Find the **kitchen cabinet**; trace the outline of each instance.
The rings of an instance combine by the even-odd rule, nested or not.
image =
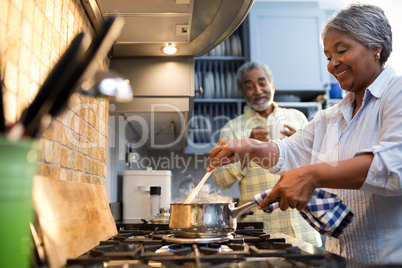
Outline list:
[[[276,91],[276,96],[285,95],[295,95],[301,97],[301,101],[310,101],[320,94],[327,94],[330,88],[330,79],[326,67],[327,62],[320,41],[320,31],[326,17],[325,11],[319,8],[317,2],[256,2],[249,14],[250,34],[250,61],[261,61],[269,65],[274,75]]]

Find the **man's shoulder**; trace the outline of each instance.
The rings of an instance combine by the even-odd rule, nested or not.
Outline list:
[[[296,113],[300,112],[300,111],[294,108],[287,108],[278,106],[276,109],[278,110],[276,111],[280,111],[286,113]]]
[[[224,127],[228,127],[232,125],[235,125],[243,123],[243,122],[249,118],[247,115],[243,113],[243,114],[240,115],[230,120],[226,123]]]
[[[278,113],[282,114],[291,115],[303,118],[306,118],[305,114],[299,110],[298,110],[294,108],[286,108],[277,106],[279,107],[276,108]]]

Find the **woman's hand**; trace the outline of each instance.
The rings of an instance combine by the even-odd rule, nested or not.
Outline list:
[[[239,161],[243,164],[248,161],[244,159],[248,157],[253,148],[252,144],[259,141],[252,139],[221,139],[217,144],[211,151],[209,154],[209,166],[206,171],[211,171],[216,168]]]
[[[310,200],[315,188],[355,189],[360,189],[366,179],[374,154],[368,153],[362,155],[356,156],[350,159],[337,162],[313,164],[291,170],[282,174],[279,180],[270,193],[259,205],[259,209],[265,208],[280,198],[280,206],[281,210],[285,210],[289,207],[298,209],[299,211],[304,209]]]
[[[313,166],[310,165],[295,169],[289,171],[282,174],[279,180],[270,193],[259,205],[259,210],[268,207],[272,203],[279,199],[280,199],[280,209],[285,210],[289,208],[295,208],[300,211],[305,208],[313,195],[314,189],[318,187],[315,176],[315,172]]]
[[[279,151],[277,145],[272,142],[262,142],[255,139],[248,138],[250,139],[224,139],[220,140],[216,146],[211,151],[209,154],[209,166],[206,171],[211,171],[222,166],[240,161],[243,168],[248,161],[253,161],[261,166],[265,168],[269,168],[276,164],[279,155]]]

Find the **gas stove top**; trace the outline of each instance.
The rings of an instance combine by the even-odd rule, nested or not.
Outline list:
[[[118,224],[119,234],[106,241],[101,241],[99,245],[77,258],[68,260],[66,267],[78,268],[83,267],[122,267],[126,268],[135,267],[266,267],[346,267],[345,259],[291,237],[281,234],[271,234],[267,231],[250,226],[239,226],[235,233],[227,237],[193,239],[179,238],[171,234],[167,225],[160,225],[144,224],[139,226]]]

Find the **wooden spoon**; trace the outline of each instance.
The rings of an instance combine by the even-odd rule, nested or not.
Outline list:
[[[211,171],[206,173],[200,182],[190,194],[184,202],[185,204],[192,203],[192,202],[197,195],[201,188],[212,173],[214,171]]]

